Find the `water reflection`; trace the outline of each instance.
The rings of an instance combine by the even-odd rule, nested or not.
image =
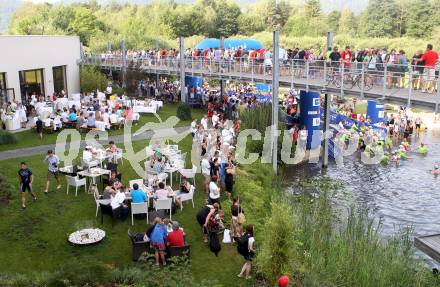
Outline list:
[[[440,129],[422,133],[419,137],[412,138],[411,146],[414,151],[421,141],[427,144],[429,152],[427,156],[421,156],[416,153],[409,153],[410,159],[404,162],[403,166],[397,167],[393,165],[386,166],[378,165],[365,165],[361,163],[359,156],[352,156],[344,159],[344,164],[341,168],[331,161],[328,170],[322,171],[319,164],[306,164],[290,167],[287,172],[286,179],[291,183],[290,190],[297,190],[297,182],[305,178],[327,176],[345,183],[345,189],[336,192],[335,197],[336,204],[348,207],[354,203],[368,211],[369,215],[382,222],[381,233],[385,236],[394,234],[400,227],[413,226],[415,236],[436,233],[440,233],[440,178],[431,174],[434,165],[440,163]]]

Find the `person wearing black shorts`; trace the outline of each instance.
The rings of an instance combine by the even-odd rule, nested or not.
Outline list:
[[[20,185],[21,199],[22,209],[26,208],[25,201],[26,203],[26,191],[29,191],[33,197],[34,201],[35,200],[37,199],[36,195],[33,191],[32,189],[33,175],[30,169],[28,168],[27,167],[25,162],[21,162],[19,171],[18,172]]]

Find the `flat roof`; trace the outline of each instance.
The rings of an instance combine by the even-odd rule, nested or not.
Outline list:
[[[43,38],[79,38],[79,36],[75,35],[6,35],[2,34],[0,37],[8,37],[13,38],[11,37],[22,38]]]

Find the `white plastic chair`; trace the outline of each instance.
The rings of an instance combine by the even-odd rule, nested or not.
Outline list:
[[[193,181],[193,185],[195,188],[195,178],[197,170],[197,166],[193,165],[192,169],[183,169],[179,170],[182,178],[182,176],[188,179],[192,179]]]
[[[169,198],[165,199],[155,199],[154,202],[154,207],[156,211],[161,210],[169,210],[170,215],[170,219],[171,221],[172,205],[172,198]]]
[[[89,161],[84,161],[84,160],[81,156],[80,160],[81,162],[81,166],[84,168],[93,167],[97,167],[99,164],[99,162],[95,160]]]
[[[98,216],[98,212],[100,207],[101,202],[103,204],[108,204],[110,203],[110,199],[100,199],[100,196],[98,190],[95,189],[94,193],[94,197],[96,205],[96,214],[95,218],[96,217]]]
[[[149,205],[148,200],[147,202],[139,203],[131,203],[131,211],[132,225],[134,225],[134,214],[146,214],[147,222],[148,224],[148,209]]]
[[[180,207],[182,211],[183,209],[183,202],[186,201],[192,201],[192,205],[194,209],[195,208],[194,201],[194,195],[195,187],[191,185],[191,187],[189,193],[182,193],[176,197],[181,200],[181,204]]]
[[[70,186],[74,186],[75,188],[75,196],[77,196],[78,188],[79,187],[84,186],[84,190],[87,191],[86,184],[86,178],[79,179],[79,177],[78,176],[74,176],[76,177],[66,175],[67,183],[67,195],[69,192],[69,188]]]
[[[118,148],[117,151],[117,152],[118,153],[114,154],[114,160],[116,164],[117,164],[120,159],[123,166],[124,164],[123,157],[123,153],[122,149]]]
[[[140,189],[142,187],[144,183],[143,184],[143,179],[137,179],[133,180],[130,180],[129,183],[130,189],[133,189],[133,185],[135,184],[139,184],[138,185]]]

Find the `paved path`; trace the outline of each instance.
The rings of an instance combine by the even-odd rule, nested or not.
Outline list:
[[[16,158],[23,157],[38,155],[46,155],[47,151],[51,149],[55,151],[55,144],[50,144],[48,145],[44,145],[26,148],[17,149],[0,152],[0,160],[4,160]],[[146,140],[151,138],[155,132],[163,132],[168,130],[161,130],[157,131],[147,131],[139,135],[132,136],[132,141]],[[111,136],[105,141],[97,141],[103,144],[108,144],[108,142],[112,140],[116,143],[124,143],[124,135],[117,135],[115,136]],[[185,127],[176,127],[175,130],[179,133],[189,130],[189,126]],[[87,145],[85,141],[80,141],[80,147],[83,148]]]

